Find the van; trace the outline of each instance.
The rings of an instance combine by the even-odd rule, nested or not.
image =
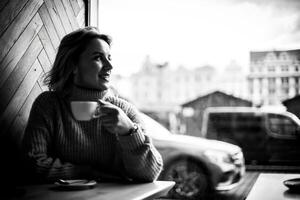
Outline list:
[[[300,119],[291,113],[286,111],[267,110],[251,107],[209,107],[204,112],[202,128],[202,132],[203,136],[209,139],[215,139],[231,143],[239,146],[242,148],[245,158],[246,164],[273,165],[280,165],[295,166],[300,165]]]

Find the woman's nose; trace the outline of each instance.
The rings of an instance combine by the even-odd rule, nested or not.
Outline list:
[[[104,65],[105,69],[110,70],[113,68],[113,67],[110,61],[108,60],[106,61],[105,61]]]

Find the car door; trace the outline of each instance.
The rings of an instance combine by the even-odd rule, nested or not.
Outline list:
[[[270,156],[269,163],[277,165],[300,165],[300,141],[298,135],[298,126],[292,119],[287,116],[278,114],[267,114],[267,124],[269,137],[268,141],[266,145],[267,145],[268,152]]]
[[[263,127],[264,127],[263,117],[260,113],[248,112],[224,112],[220,113],[210,113],[208,123],[207,138],[211,139],[215,139],[223,141],[237,145],[242,148],[245,158],[246,164],[264,164],[268,159],[266,152],[266,146],[265,146],[267,134]]]

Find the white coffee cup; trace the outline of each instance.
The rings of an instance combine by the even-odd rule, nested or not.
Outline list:
[[[99,117],[99,110],[100,106],[99,102],[95,101],[71,101],[71,108],[73,115],[74,116],[76,120],[83,121],[88,121],[95,118]]]

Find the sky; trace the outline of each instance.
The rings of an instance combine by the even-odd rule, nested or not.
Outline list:
[[[189,68],[200,67],[204,65],[211,65],[218,69],[224,69],[231,61],[235,61],[247,71],[249,67],[249,57],[250,51],[260,51],[277,50],[300,49],[300,0],[100,0],[99,25],[100,31],[110,35],[113,39],[113,44],[111,49],[112,59],[115,74],[129,75],[138,71],[148,54],[154,63],[163,63],[168,62],[172,68],[183,66]]]

